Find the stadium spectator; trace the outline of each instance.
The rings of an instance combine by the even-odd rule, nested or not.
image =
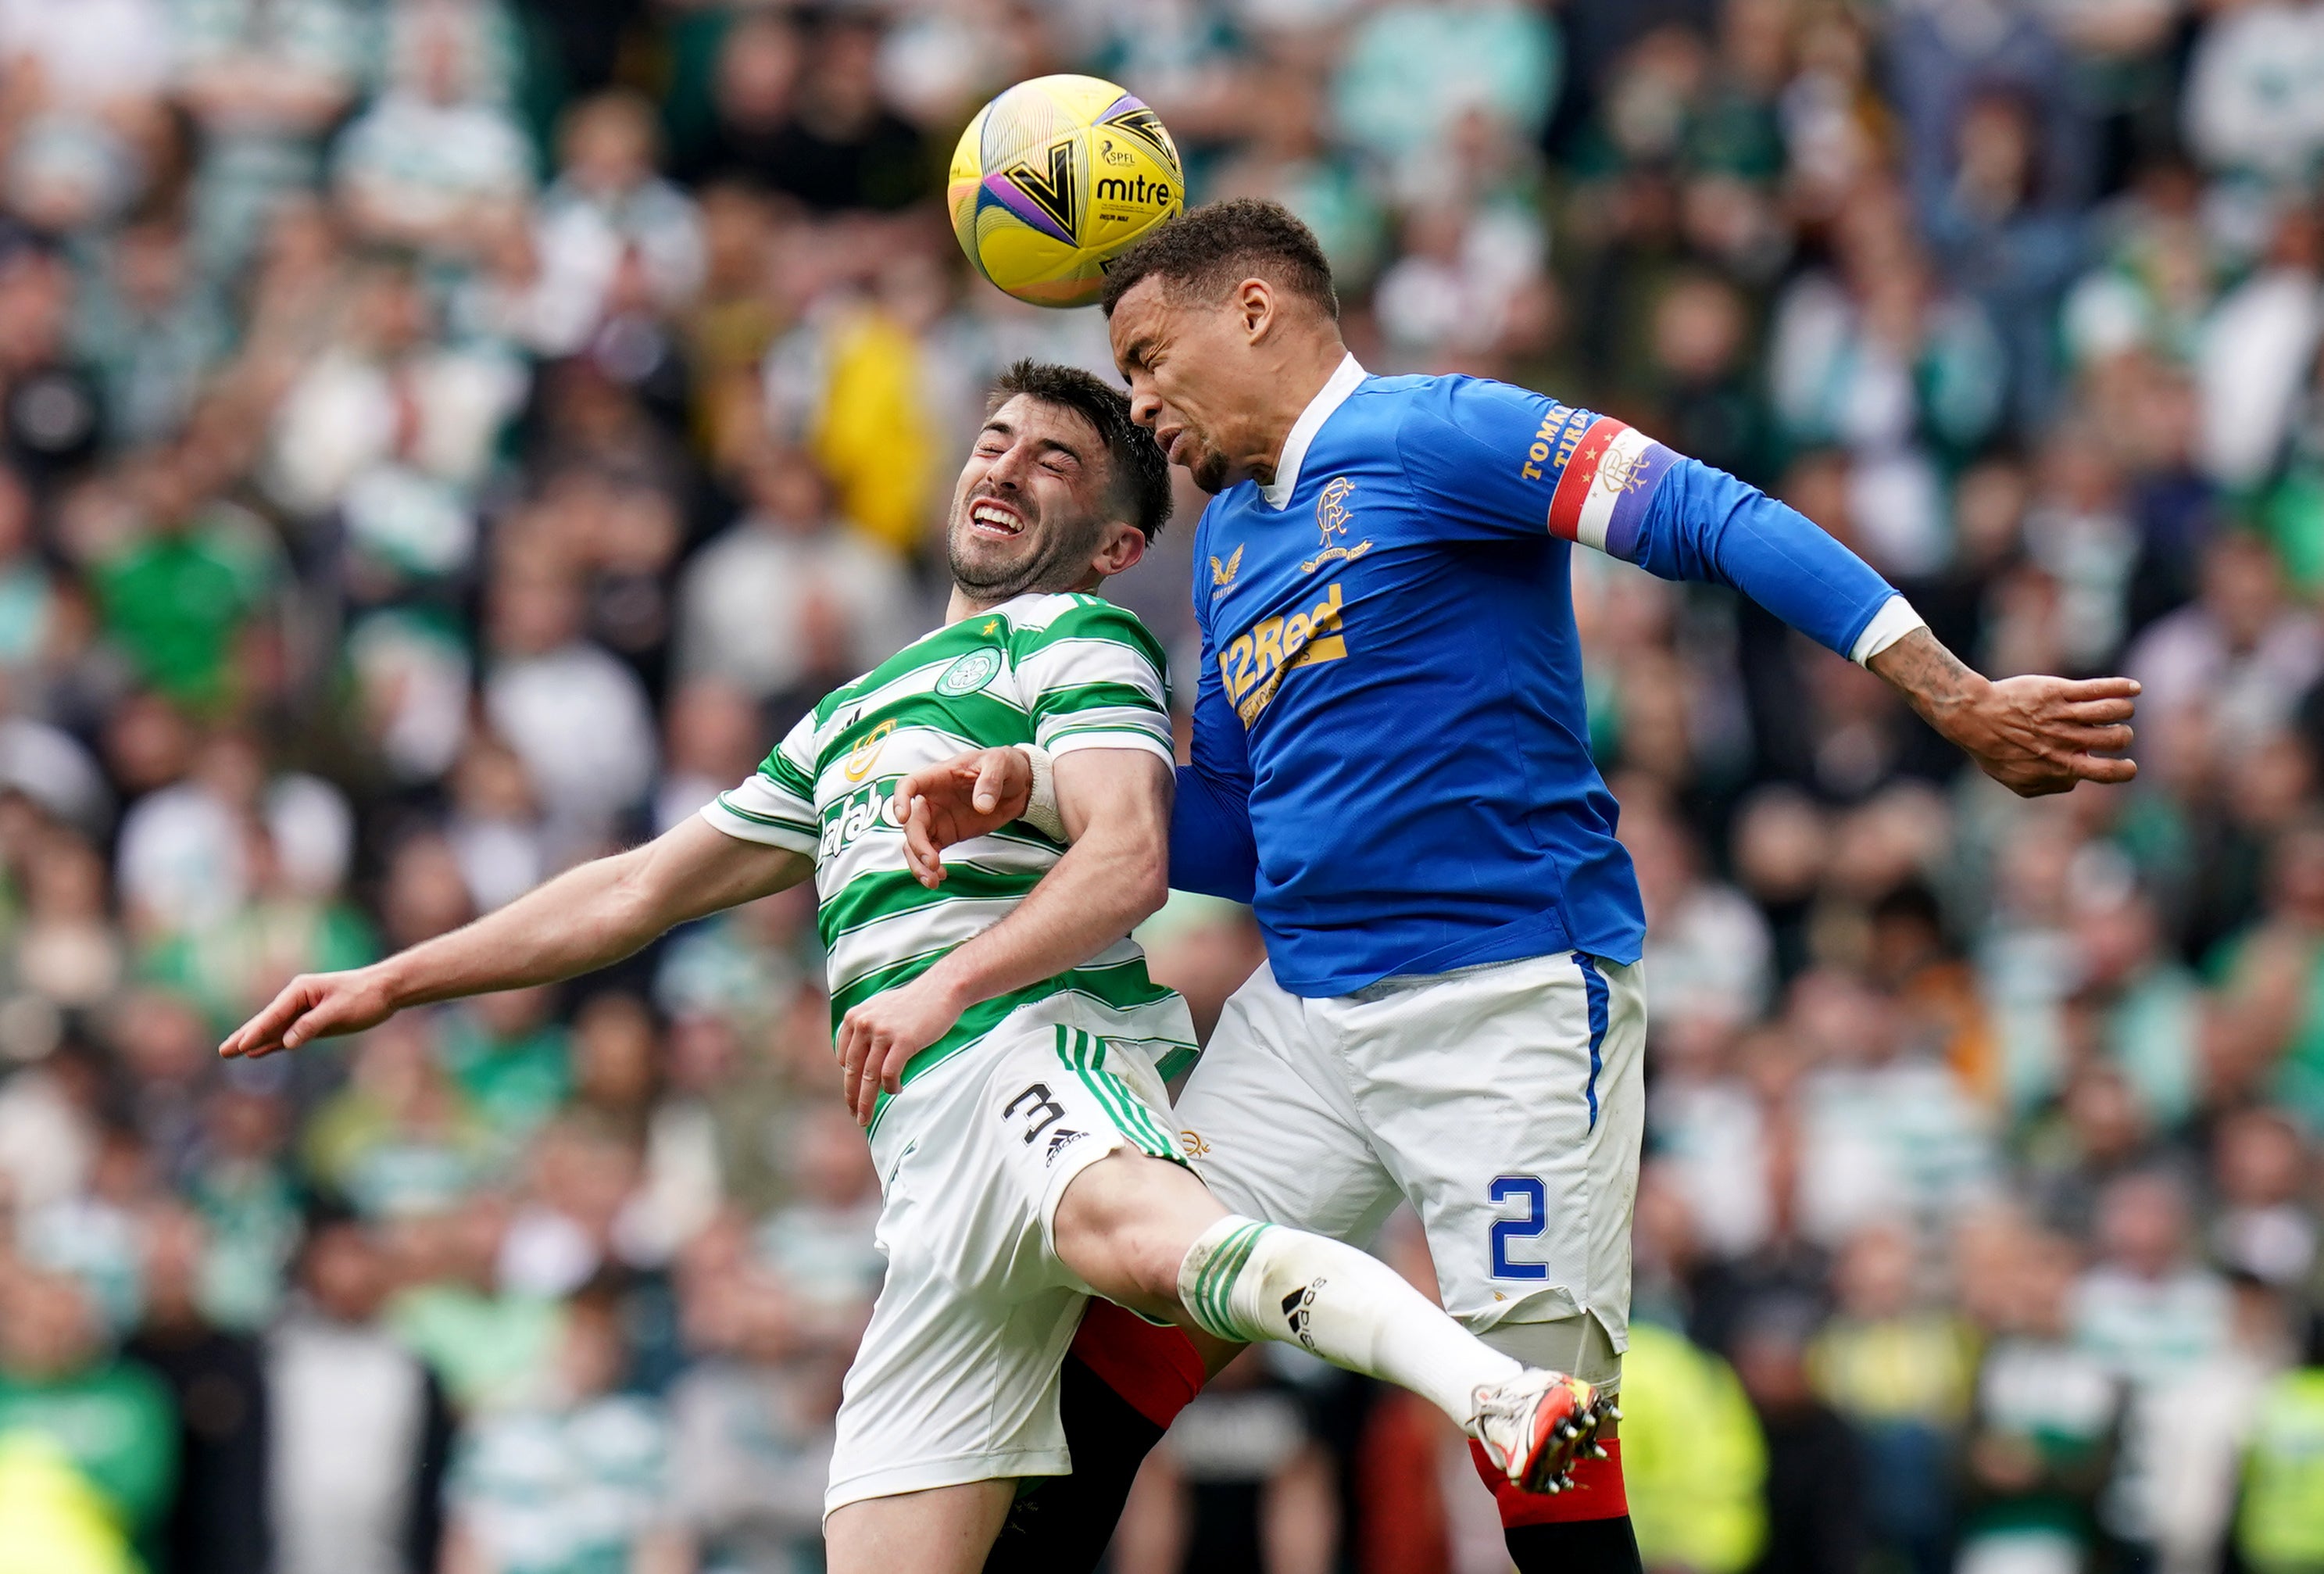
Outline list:
[[[178,1422],[178,1477],[172,1510],[159,1539],[167,1567],[199,1574],[260,1574],[272,1566],[268,1493],[272,1474],[269,1391],[255,1339],[213,1325],[201,1305],[207,1241],[201,1221],[189,1208],[165,1204],[145,1218],[142,1282],[144,1319],[126,1352],[159,1375],[169,1388]]]
[[[755,1268],[745,1255],[740,1220],[728,1215],[696,1232],[678,1269],[679,1303],[685,1335],[697,1360],[670,1389],[671,1476],[682,1521],[701,1547],[704,1568],[784,1571],[810,1567],[821,1554],[822,1480],[827,1471],[842,1351],[817,1338],[812,1323],[797,1316],[780,1281]]]
[[[833,517],[829,489],[808,456],[761,446],[740,460],[737,478],[749,507],[738,521],[696,552],[684,574],[679,591],[678,662],[682,672],[727,681],[760,705],[794,708],[820,696],[841,675],[859,671],[911,638],[919,609],[901,563],[886,548]]]
[[[161,1551],[177,1483],[179,1418],[166,1386],[147,1367],[115,1356],[99,1319],[98,1303],[72,1275],[19,1262],[0,1277],[0,1475],[6,1477],[5,1531],[11,1544],[52,1550],[59,1567],[78,1573],[133,1567]]]
[[[1867,1498],[1865,1462],[1858,1438],[1843,1417],[1817,1395],[1807,1372],[1805,1336],[1812,1312],[1803,1305],[1770,1299],[1756,1309],[1737,1336],[1734,1373],[1748,1394],[1766,1440],[1766,1541],[1754,1568],[1768,1574],[1822,1574],[1860,1567],[1877,1510]]]
[[[441,1514],[438,1500],[454,1423],[434,1372],[381,1325],[380,1313],[392,1269],[372,1229],[343,1213],[318,1208],[309,1219],[297,1263],[299,1301],[269,1334],[265,1347],[271,1412],[269,1448],[276,1465],[269,1478],[275,1566],[286,1574],[343,1569],[353,1574],[415,1574],[437,1567]]]
[[[692,1563],[692,1544],[677,1521],[669,1484],[670,1437],[666,1410],[655,1401],[618,1391],[626,1358],[616,1296],[610,1285],[595,1284],[568,1302],[548,1384],[535,1400],[480,1418],[463,1439],[447,1482],[447,1566],[460,1570],[516,1570],[595,1565],[673,1574]]]
[[[410,248],[442,263],[456,260],[468,246],[481,212],[494,204],[524,198],[533,184],[532,155],[522,133],[500,106],[484,33],[491,14],[481,5],[420,4],[401,8],[392,29],[387,89],[343,133],[334,156],[334,179],[342,209],[354,233],[366,241]]]
[[[2024,1557],[2031,1566],[2059,1569],[2088,1567],[2109,1546],[2099,1526],[2098,1504],[2122,1441],[2128,1402],[2123,1380],[2110,1366],[2073,1340],[2070,1318],[2075,1252],[2061,1236],[2030,1234],[2011,1222],[2002,1234],[2002,1251],[1986,1257],[1995,1312],[1980,1362],[1967,1435],[1966,1481],[1959,1532],[1962,1567],[1988,1568],[1999,1560]]]

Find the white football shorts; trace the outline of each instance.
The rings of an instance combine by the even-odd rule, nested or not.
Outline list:
[[[1639,967],[1560,953],[1425,977],[1390,978],[1346,996],[1309,1000],[1284,990],[1265,965],[1228,1001],[1213,1038],[1176,1105],[1183,1148],[1198,1173],[1230,1209],[1366,1246],[1397,1204],[1409,1202],[1425,1228],[1445,1308],[1472,1331],[1536,1362],[1538,1350],[1573,1347],[1569,1370],[1598,1381],[1618,1372],[1586,1370],[1626,1348],[1631,1273],[1630,1236],[1642,1133],[1645,1010]]]
[[[865,1334],[844,1381],[825,1513],[855,1501],[985,1479],[1069,1474],[1071,1465],[1059,1414],[1060,1366],[1090,1291],[1055,1255],[1053,1216],[1066,1184],[1092,1163],[1123,1148],[1178,1159],[1166,1089],[1143,1048],[1065,1023],[1010,1018],[983,1041],[916,1077],[884,1107],[871,1141],[884,1195],[876,1236],[888,1268]]]

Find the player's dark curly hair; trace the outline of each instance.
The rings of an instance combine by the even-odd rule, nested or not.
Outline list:
[[[1256,199],[1232,199],[1195,208],[1161,225],[1115,259],[1106,272],[1100,301],[1109,317],[1124,293],[1148,276],[1159,277],[1173,293],[1205,300],[1218,299],[1242,279],[1258,276],[1311,301],[1335,320],[1340,311],[1328,260],[1312,230],[1281,203]]]
[[[1011,397],[1021,395],[1078,412],[1097,431],[1107,450],[1114,484],[1131,510],[1130,519],[1150,544],[1169,518],[1174,503],[1167,458],[1150,433],[1132,421],[1127,395],[1085,370],[1064,365],[1027,360],[1017,360],[997,378],[988,403],[988,414]]]

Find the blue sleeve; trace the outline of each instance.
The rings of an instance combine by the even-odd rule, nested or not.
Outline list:
[[[1713,582],[1735,588],[1785,623],[1843,656],[1849,655],[1858,636],[1896,591],[1873,568],[1798,511],[1725,473],[1693,459],[1678,459],[1656,487],[1629,559],[1661,578]]]
[[[1202,621],[1201,667],[1194,714],[1190,764],[1178,767],[1170,836],[1169,871],[1171,887],[1248,903],[1253,900],[1257,869],[1256,847],[1249,817],[1250,778],[1244,725],[1226,697],[1205,619]]]
[[[1416,390],[1397,429],[1397,449],[1406,480],[1428,505],[1431,521],[1445,541],[1512,540],[1552,534],[1633,562],[1664,579],[1704,580],[1730,586],[1827,647],[1844,654],[1895,591],[1875,570],[1805,516],[1730,476],[1677,454],[1620,421],[1504,384],[1450,376]]]

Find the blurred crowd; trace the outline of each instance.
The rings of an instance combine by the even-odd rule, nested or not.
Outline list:
[[[952,140],[985,96],[1030,74],[1087,69],[1130,85],[1176,132],[1194,195],[1279,198],[1323,237],[1367,366],[1499,375],[1614,414],[1789,500],[1875,562],[1984,671],[2126,672],[2142,681],[2138,783],[2026,803],[1974,778],[1873,679],[1729,597],[1579,555],[1593,727],[1649,908],[1650,1112],[1624,1440],[1630,1497],[1648,1566],[1705,1574],[2285,1574],[2324,1568],[2324,5],[2277,0],[0,0],[0,1569],[10,1574],[787,1574],[820,1568],[819,1503],[838,1382],[879,1282],[876,1177],[835,1090],[810,903],[798,892],[703,923],[577,985],[431,1009],[297,1057],[221,1065],[215,1041],[295,972],[353,965],[456,926],[564,866],[663,829],[747,772],[807,704],[938,619],[943,505],[991,375],[1021,354],[1108,367],[1097,314],[1026,309],[966,275],[938,200]],[[1186,1412],[1139,1485],[1116,1569],[1479,1574],[1505,1566],[1491,1508],[1434,1412],[1316,1366],[1248,1358]],[[1181,897],[1145,933],[1205,1025],[1260,953],[1247,913]],[[1185,528],[1116,588],[1194,670]],[[1428,1280],[1408,1219],[1380,1247]]]

